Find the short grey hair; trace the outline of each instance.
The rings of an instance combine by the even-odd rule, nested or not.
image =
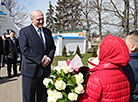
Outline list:
[[[41,12],[43,15],[42,11],[38,10],[33,10],[30,15],[30,19],[31,17],[33,20],[34,16],[34,13],[37,12]]]

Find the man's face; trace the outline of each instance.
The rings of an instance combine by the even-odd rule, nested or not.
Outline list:
[[[14,32],[10,32],[10,37],[12,38],[16,37],[15,36]]]
[[[34,13],[33,18],[31,18],[32,22],[36,27],[41,28],[43,27],[44,22],[44,18],[42,13],[38,11]]]

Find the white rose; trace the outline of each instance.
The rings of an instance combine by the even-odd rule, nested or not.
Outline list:
[[[68,72],[68,67],[66,66],[61,66],[61,70],[62,68],[64,72],[66,75],[69,71]]]
[[[75,92],[78,94],[84,93],[84,90],[83,85],[79,84],[78,84],[76,88],[75,86]]]
[[[75,75],[77,85],[78,84],[80,84],[84,82],[83,75],[82,73],[78,73],[80,74]]]
[[[76,101],[78,97],[78,94],[74,93],[69,93],[68,95],[68,99],[72,101]]]
[[[56,102],[58,99],[54,96],[48,96],[47,99],[48,102]]]
[[[54,93],[58,100],[59,99],[63,98],[63,97],[62,93],[57,91],[58,92],[53,93],[53,95]]]
[[[47,92],[48,96],[53,96],[53,94],[55,91],[48,89]]]
[[[47,87],[50,82],[53,84],[53,83],[52,79],[46,78],[43,80],[43,84]]]
[[[63,97],[62,93],[57,91],[58,90],[52,90],[48,89],[47,91],[48,95],[48,97],[56,97],[54,98],[59,99],[63,98]]]
[[[55,84],[56,89],[59,90],[64,90],[66,87],[66,83],[65,82],[61,80],[57,80]]]
[[[48,89],[47,92],[48,96],[52,96],[53,93],[52,90]]]

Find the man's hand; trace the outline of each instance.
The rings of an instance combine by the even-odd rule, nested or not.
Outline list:
[[[8,58],[11,58],[11,54],[12,53],[8,54]]]
[[[44,67],[49,66],[47,65],[51,62],[50,61],[45,54],[44,59],[42,62],[42,66]]]

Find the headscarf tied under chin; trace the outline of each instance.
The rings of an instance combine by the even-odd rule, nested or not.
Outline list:
[[[127,46],[124,41],[120,38],[112,35],[110,34],[106,36],[103,40],[100,47],[99,57],[100,61],[100,64],[109,63],[111,63],[118,66],[125,66],[128,62],[130,60],[129,55],[129,51]]]

